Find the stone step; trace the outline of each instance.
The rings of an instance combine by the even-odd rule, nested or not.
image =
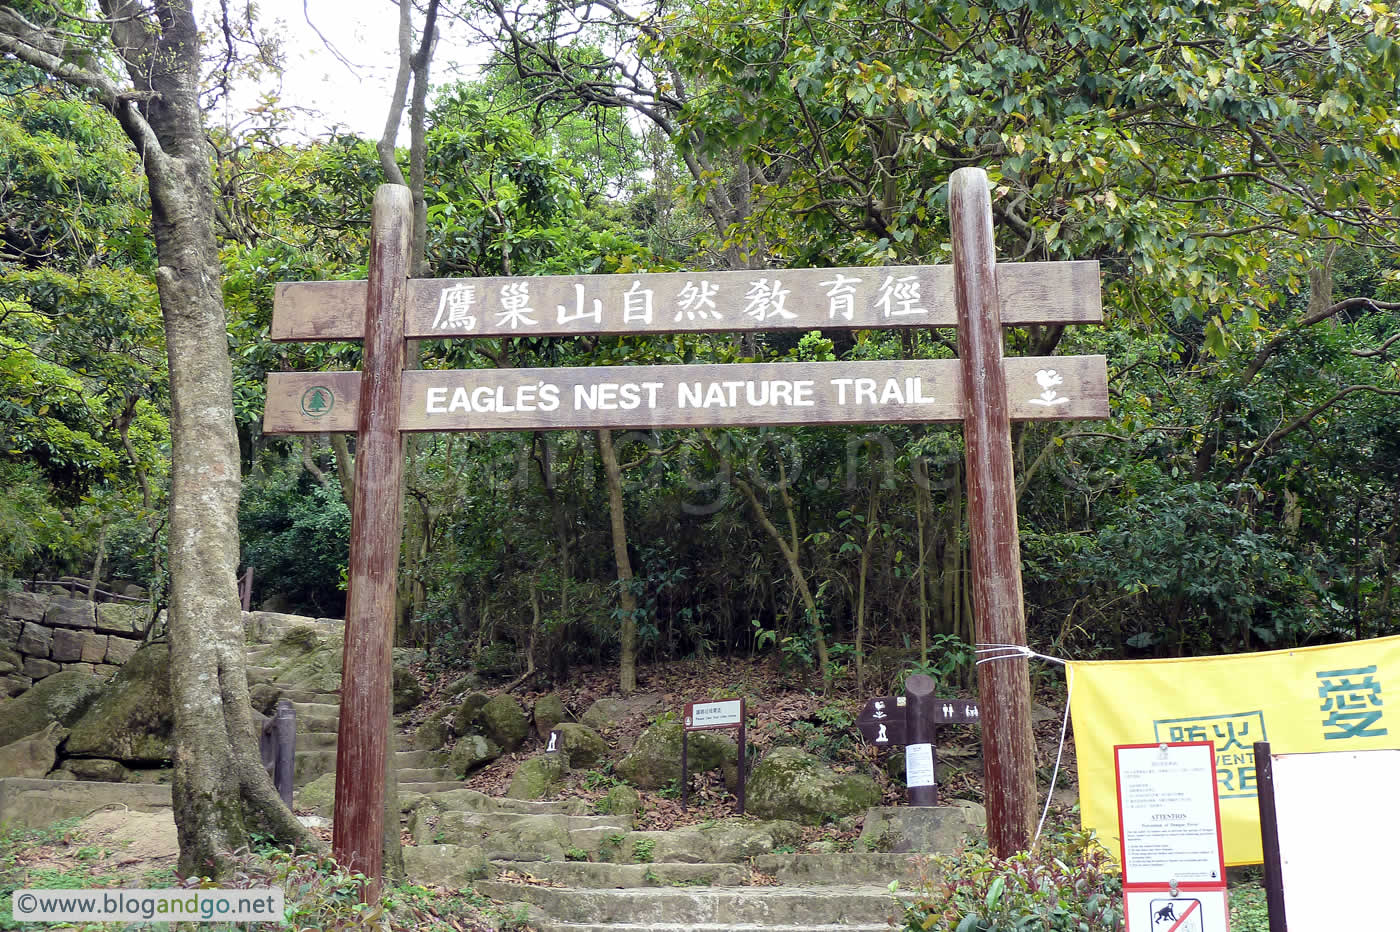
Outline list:
[[[573,861],[552,861],[524,862],[500,860],[492,862],[494,867],[549,883],[584,889],[609,888],[620,889],[685,885],[712,886],[742,886],[752,873],[747,865],[731,863],[713,864],[666,863],[658,864],[614,864],[603,862]]]
[[[447,754],[440,751],[406,750],[396,750],[394,759],[396,765],[400,770],[400,781],[415,782],[404,776],[405,770],[413,768],[427,768],[435,770],[451,770],[446,767]]]
[[[891,881],[898,880],[903,887],[915,882],[921,877],[917,855],[877,852],[848,852],[813,854],[771,854],[755,856],[750,862],[756,871],[775,877],[780,884],[802,885],[831,883],[887,886]],[[932,865],[925,865],[925,873],[932,869]]]
[[[451,781],[439,781],[420,783],[399,783],[399,793],[415,793],[427,796],[463,789],[462,781],[453,780]]]
[[[339,705],[325,703],[307,703],[293,702],[298,733],[315,732],[333,732],[338,730],[339,714]]]
[[[422,783],[447,781],[452,778],[452,771],[448,768],[443,767],[415,768],[405,767],[400,763],[397,773],[399,781],[405,783]],[[401,752],[405,753],[417,753],[415,752]]]
[[[250,685],[261,683],[270,683],[274,681],[278,672],[276,667],[268,667],[249,664],[245,666],[247,678]]]
[[[804,924],[798,925],[778,924],[686,923],[582,923],[558,922],[545,919],[532,919],[532,926],[542,932],[890,932],[890,925],[886,923]]]
[[[419,806],[410,817],[409,829],[417,845],[448,844],[464,847],[480,847],[489,859],[505,861],[563,861],[572,853],[579,858],[597,852],[607,839],[624,837],[631,820],[613,816],[579,816],[556,814],[529,814],[451,811],[435,811],[430,807]]]
[[[334,750],[336,746],[338,737],[337,732],[333,731],[320,731],[298,732],[296,739],[297,753],[307,750]],[[395,735],[391,737],[397,754],[430,754],[442,752],[419,752],[410,750],[411,740],[405,736]],[[404,765],[401,761],[400,766]]]
[[[339,706],[340,700],[338,694],[283,685],[275,682],[267,684],[278,691],[278,697],[290,700],[294,703],[306,703],[329,704]]]
[[[458,783],[450,792],[439,792],[430,796],[429,801],[433,807],[446,811],[481,812],[503,812],[523,814],[543,814],[588,815],[590,811],[589,803],[581,799],[569,799],[549,801],[528,801],[489,796],[478,791],[465,788]]]
[[[859,926],[886,927],[886,920],[897,913],[898,905],[886,888],[867,886],[785,887],[663,887],[620,889],[587,889],[552,887],[496,881],[481,881],[474,884],[476,892],[504,902],[524,902],[538,908],[553,920],[602,928],[607,923],[623,923],[645,928],[650,926],[711,927],[733,930],[747,925],[771,930],[774,926],[801,929]]]

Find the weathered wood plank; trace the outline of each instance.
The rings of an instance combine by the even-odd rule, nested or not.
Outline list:
[[[402,185],[381,185],[375,194],[369,276],[365,309],[365,370],[356,387],[364,402],[355,412],[358,435],[348,568],[348,585],[335,788],[333,847],[338,862],[370,879],[365,901],[377,901],[383,862],[385,791],[391,711],[391,676],[397,577],[402,529],[401,485],[403,462],[399,425],[405,345],[403,325],[407,289],[412,218],[412,193]],[[317,393],[301,392],[308,408],[317,409]],[[326,418],[337,413],[333,402]]]
[[[457,370],[411,370],[404,373],[401,428],[406,431],[512,430],[594,428],[641,429],[679,427],[948,422],[964,419],[964,405],[957,360],[901,360],[893,361]],[[1103,356],[1007,358],[1005,379],[1012,420],[1067,420],[1108,417],[1106,361]],[[264,431],[268,433],[320,433],[354,430],[359,373],[270,373]],[[320,408],[310,400],[317,391],[334,396]]]
[[[878,329],[956,325],[952,266],[892,267],[461,279],[411,280],[405,332],[408,338],[429,338],[828,329],[843,328]],[[1003,264],[997,267],[1003,324],[1087,324],[1103,320],[1097,261]],[[276,286],[271,338],[277,341],[360,340],[364,324],[357,310],[364,305],[366,284],[361,281],[285,282]]]
[[[950,225],[956,281],[959,359],[967,408],[964,422],[972,592],[977,643],[1025,645],[1026,637],[1010,425],[1016,400],[1025,394],[1019,387],[1008,391],[1010,378],[1000,375],[1012,360],[1004,360],[991,204],[986,172],[973,167],[954,171],[949,184]],[[1028,847],[1035,817],[1035,751],[1030,717],[1031,703],[1027,660],[1001,659],[978,666],[978,676],[984,759],[988,839],[997,855],[1004,858]]]

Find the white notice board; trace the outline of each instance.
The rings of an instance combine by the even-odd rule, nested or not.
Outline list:
[[[1205,742],[1115,747],[1121,829],[1123,880],[1125,886],[1144,884],[1224,884],[1224,872],[1213,744]]]
[[[1282,881],[1289,932],[1334,932],[1338,930],[1395,928],[1398,848],[1400,836],[1400,750],[1370,750],[1272,755]]]

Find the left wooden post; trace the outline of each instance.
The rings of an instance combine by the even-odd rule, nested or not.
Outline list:
[[[366,902],[377,900],[383,867],[384,798],[389,747],[392,654],[397,576],[402,529],[401,488],[403,463],[399,427],[401,385],[405,354],[404,325],[411,243],[412,203],[410,189],[400,185],[381,185],[374,198],[359,410],[339,728],[337,744],[333,850],[338,863],[369,878]]]

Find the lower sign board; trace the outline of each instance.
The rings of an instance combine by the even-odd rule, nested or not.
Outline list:
[[[1125,894],[1125,918],[1131,932],[1228,932],[1228,915],[1227,898],[1224,890],[1179,891],[1174,895],[1164,890],[1127,890]]]
[[[410,370],[402,373],[401,429],[405,431],[510,430],[594,428],[637,429],[719,426],[953,422],[965,418],[958,360],[891,360],[884,361],[454,370]],[[1108,417],[1106,358],[1101,356],[1007,357],[1004,364],[1011,420],[1069,420]],[[270,434],[348,432],[357,428],[360,387],[359,372],[280,373],[270,373],[263,431]]]

